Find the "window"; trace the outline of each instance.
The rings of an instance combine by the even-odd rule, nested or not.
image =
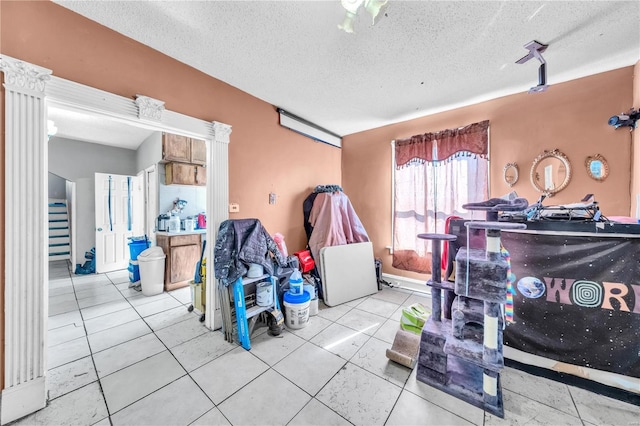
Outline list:
[[[488,120],[460,128],[414,136],[395,142],[394,205],[393,266],[400,269],[423,273],[431,273],[430,243],[416,237],[421,233],[445,233],[445,220],[450,216],[470,217],[470,213],[462,208],[464,204],[488,199]]]

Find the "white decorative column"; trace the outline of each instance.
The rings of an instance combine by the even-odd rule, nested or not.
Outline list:
[[[48,161],[46,111],[44,95],[46,81],[50,79],[52,71],[2,55],[0,59],[0,69],[4,74],[5,102],[5,165],[5,217],[4,336],[4,388],[2,392],[0,424],[6,424],[46,406],[45,370],[46,366],[46,320],[48,312],[47,201],[47,179]]]
[[[208,149],[207,192],[207,268],[207,277],[206,306],[214,307],[209,310],[210,314],[206,316],[206,326],[212,329],[220,328],[222,324],[219,301],[217,301],[217,287],[214,273],[213,254],[218,228],[223,221],[228,219],[229,189],[228,147],[232,130],[230,125],[214,121],[212,125],[213,131],[213,143]]]

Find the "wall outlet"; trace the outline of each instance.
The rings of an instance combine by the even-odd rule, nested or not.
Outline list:
[[[269,204],[276,204],[276,194],[272,192],[272,193],[269,194]]]
[[[232,213],[238,213],[240,210],[239,204],[235,203],[231,203],[230,205],[229,203],[229,212]]]

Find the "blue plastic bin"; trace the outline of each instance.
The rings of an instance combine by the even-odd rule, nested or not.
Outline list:
[[[128,268],[127,268],[129,272],[129,276],[130,282],[134,283],[138,281],[140,281],[139,266],[136,261],[130,261]]]
[[[128,243],[130,251],[130,260],[137,260],[138,255],[143,251],[150,247],[151,241],[145,236],[140,237],[129,237],[130,242]]]

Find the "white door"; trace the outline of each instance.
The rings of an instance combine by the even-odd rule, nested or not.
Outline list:
[[[145,226],[146,233],[152,242],[152,246],[156,244],[155,231],[156,233],[156,221],[158,213],[158,178],[155,164],[144,170],[143,176],[145,187],[145,211],[146,215]]]
[[[135,176],[128,176],[109,174],[95,173],[95,199],[96,251],[95,255],[96,263],[96,273],[102,273],[127,268],[129,260],[128,236],[144,236],[144,207],[142,179]]]

